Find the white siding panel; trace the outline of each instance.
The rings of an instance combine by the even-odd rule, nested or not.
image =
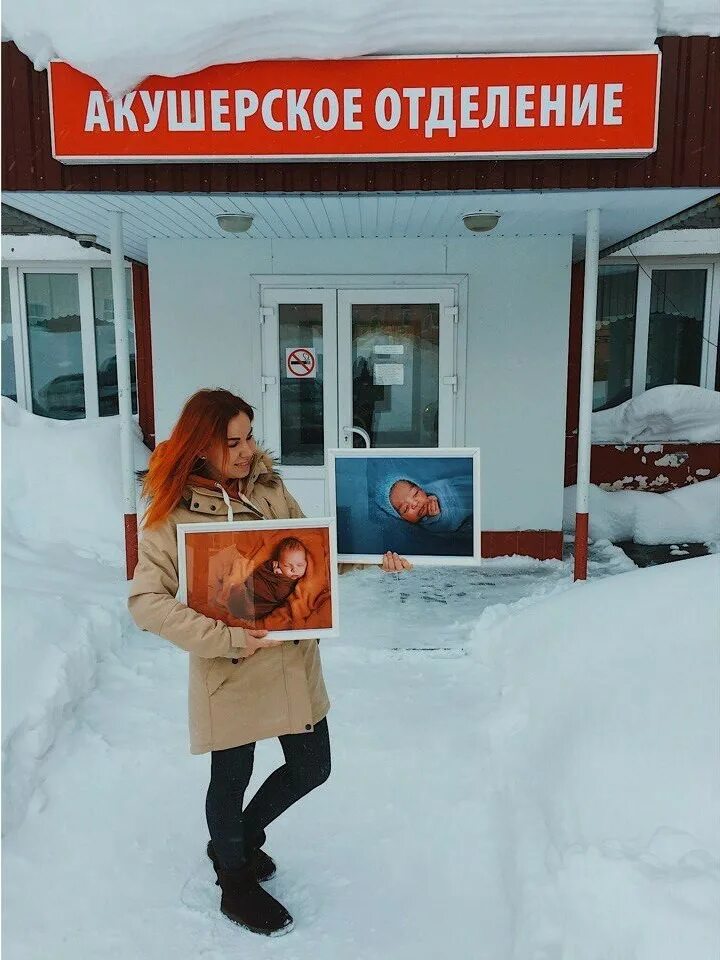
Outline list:
[[[448,271],[469,274],[467,333],[468,339],[466,379],[466,444],[482,448],[483,529],[560,529],[562,516],[571,252],[570,236],[539,239],[487,239],[477,242],[448,241]]]

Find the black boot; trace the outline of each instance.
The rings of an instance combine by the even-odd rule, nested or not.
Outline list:
[[[255,878],[260,882],[264,882],[272,878],[276,872],[276,865],[272,858],[261,849],[253,849],[248,856],[248,866]],[[212,841],[209,841],[207,847],[207,854],[213,863],[216,873],[219,865],[213,848]]]
[[[222,892],[220,910],[228,919],[252,932],[268,936],[279,936],[291,931],[293,927],[293,919],[284,906],[263,889],[247,867],[232,871],[226,871],[221,867],[217,866],[218,883]]]

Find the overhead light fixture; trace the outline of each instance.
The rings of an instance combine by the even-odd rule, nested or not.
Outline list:
[[[77,233],[79,234],[75,234],[75,240],[84,248],[91,248],[97,244],[97,235]]]
[[[218,214],[216,218],[219,227],[223,230],[230,233],[243,233],[248,231],[252,225],[254,219],[253,214],[244,212],[238,213],[228,213]]]
[[[494,229],[497,225],[500,218],[500,214],[496,212],[478,212],[474,213],[465,214],[462,219],[465,226],[469,231],[477,233],[488,232]]]

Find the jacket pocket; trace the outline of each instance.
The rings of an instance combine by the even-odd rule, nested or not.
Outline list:
[[[216,658],[211,661],[206,678],[206,687],[209,696],[212,696],[229,678],[233,671],[239,669],[240,663],[234,665],[231,660],[227,658]]]

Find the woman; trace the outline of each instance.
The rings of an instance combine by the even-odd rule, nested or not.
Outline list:
[[[222,893],[221,910],[226,917],[254,932],[271,935],[289,932],[293,921],[288,911],[259,884],[275,873],[274,861],[262,849],[266,827],[289,807],[327,779],[330,772],[330,751],[326,715],[329,709],[317,640],[269,641],[266,631],[231,627],[197,613],[175,599],[178,588],[177,524],[195,522],[300,518],[303,514],[275,471],[270,456],[257,449],[252,429],[254,411],[245,401],[226,390],[201,390],[188,400],[169,439],[155,449],[142,488],[149,501],[128,607],[138,626],[166,638],[190,653],[189,706],[191,753],[211,752],[211,777],[206,800],[206,815],[211,839],[208,848]],[[243,810],[244,795],[252,773],[255,741],[279,736],[285,759],[285,764],[269,776]],[[408,562],[395,554],[386,554],[382,568],[395,572],[411,568]]]

